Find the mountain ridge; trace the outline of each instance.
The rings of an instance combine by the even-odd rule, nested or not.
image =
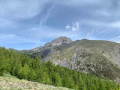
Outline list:
[[[69,43],[64,43],[56,45],[54,45],[50,44],[54,42],[54,39],[53,41],[49,43],[47,43],[51,45],[46,45],[42,47],[38,50],[34,51],[27,51],[22,53],[30,54],[28,53],[32,53],[31,55],[39,56],[42,55],[43,59],[44,62],[51,61],[53,64],[58,65],[72,69],[81,71],[86,73],[90,73],[98,75],[109,78],[110,79],[115,80],[119,78],[120,78],[120,44],[118,43],[113,42],[109,41],[101,40],[93,40],[81,39],[83,40],[79,40],[73,41],[69,40]]]

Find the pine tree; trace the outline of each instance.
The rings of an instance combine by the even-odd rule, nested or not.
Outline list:
[[[99,83],[100,87],[99,85],[99,90],[106,90],[105,83],[102,81],[100,81]]]
[[[29,79],[28,78],[30,77],[28,77],[30,73],[30,69],[28,65],[25,63],[24,67],[20,69],[19,74],[19,78]]]
[[[58,86],[62,86],[62,81],[60,77],[59,73],[57,73],[54,75],[55,79],[55,85]]]

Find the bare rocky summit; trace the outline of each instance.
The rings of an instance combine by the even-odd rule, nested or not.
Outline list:
[[[51,42],[47,43],[44,47],[59,46],[62,44],[67,44],[72,42],[73,41],[69,38],[64,36],[62,36],[56,39]]]

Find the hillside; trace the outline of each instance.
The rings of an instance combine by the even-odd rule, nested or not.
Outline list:
[[[8,74],[3,75],[5,76],[0,76],[0,90],[73,90],[71,89],[65,88],[52,86],[48,85],[42,84],[35,82],[28,81],[23,79],[21,80],[15,77]]]
[[[58,65],[72,69],[81,71],[86,73],[90,73],[105,77],[106,77],[113,80],[119,80],[120,76],[120,44],[118,43],[108,41],[98,40],[88,40],[86,39],[74,41],[67,39],[71,42],[68,43],[61,43],[62,40],[63,39],[68,37],[58,37],[60,38],[53,40],[48,46],[49,42],[48,44],[44,46],[39,48],[40,49],[26,51],[22,51],[20,52],[25,53],[33,57],[42,55],[44,62],[51,61],[53,64]],[[60,42],[61,44],[57,45],[56,46],[56,42]],[[60,39],[61,41],[57,40]],[[51,45],[52,44],[54,45]]]
[[[56,66],[49,61],[45,63],[45,61],[44,63],[41,58],[40,60],[37,56],[34,60],[34,58],[30,58],[29,56],[25,55],[13,50],[10,50],[0,47],[0,76],[2,76],[7,73],[9,73],[14,76],[15,76],[20,79],[23,79],[35,82],[38,82],[43,84],[52,85],[59,87],[65,87],[77,90],[109,90],[113,89],[114,90],[118,90],[119,86],[120,85],[111,80],[101,77],[99,77],[95,75],[82,73],[79,71],[72,70],[67,68],[56,65]],[[4,83],[3,81],[2,83]],[[4,85],[3,87],[5,87]],[[12,87],[11,85],[10,87]],[[32,87],[34,87],[33,85]]]

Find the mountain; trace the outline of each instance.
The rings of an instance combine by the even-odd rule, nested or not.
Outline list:
[[[89,40],[85,39],[81,40],[73,41],[70,39],[66,37],[60,37],[47,44],[46,45],[37,49],[22,52],[23,53],[30,54],[35,56],[39,56],[42,55],[43,59],[45,62],[50,61],[54,64],[69,68],[78,71],[78,70],[83,72],[88,73],[94,74],[105,77],[110,79],[119,81],[120,75],[120,44],[118,43],[108,41],[100,40]]]
[[[54,89],[54,90],[58,89],[62,90],[62,88],[54,88],[50,87],[48,85],[55,85],[53,86],[61,87],[65,87],[77,90],[118,90],[120,85],[117,83],[111,80],[101,77],[94,75],[82,73],[78,71],[72,70],[58,65],[56,66],[54,65],[49,61],[46,63],[41,60],[43,59],[39,59],[37,56],[35,59],[28,56],[20,53],[16,51],[12,50],[5,49],[4,47],[0,47],[0,89],[5,90],[14,90],[18,89],[29,90],[42,90],[41,88],[45,89],[43,90],[48,90],[49,87],[49,90]],[[12,75],[22,80],[15,79],[11,79],[11,76],[8,77],[8,79],[3,76],[7,74],[8,75]],[[47,85],[45,85],[42,86],[42,84],[47,84],[49,84]],[[28,80],[32,82],[25,81]],[[46,86],[48,87],[46,89]],[[39,83],[35,83],[36,82],[37,82]],[[66,88],[63,88],[64,89]]]
[[[51,42],[47,43],[44,47],[59,46],[63,44],[67,44],[72,42],[72,40],[71,39],[64,36],[62,37],[60,37],[56,39]]]

